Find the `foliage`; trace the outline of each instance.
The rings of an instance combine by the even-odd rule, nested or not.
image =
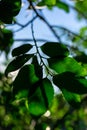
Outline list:
[[[86,36],[87,31],[87,27],[80,28],[79,35],[66,28],[57,25],[55,26],[50,24],[46,19],[43,13],[37,8],[41,8],[44,6],[52,11],[54,7],[61,9],[66,13],[70,13],[70,9],[74,9],[78,16],[87,20],[86,14],[87,10],[86,11],[87,1],[79,1],[73,6],[69,5],[61,0],[40,0],[42,1],[34,0],[29,0],[27,1],[29,5],[27,9],[32,9],[32,11],[35,16],[27,24],[23,25],[16,20],[15,16],[21,11],[22,5],[22,0],[1,0],[0,3],[0,49],[1,53],[4,51],[7,59],[9,56],[10,50],[15,40],[13,31],[8,29],[9,23],[12,26],[16,24],[22,29],[31,24],[31,28],[32,38],[33,43],[25,43],[13,49],[11,54],[12,54],[13,59],[7,66],[5,72],[5,77],[1,72],[0,77],[0,110],[1,111],[0,118],[0,130],[8,129],[15,130],[15,129],[20,130],[37,130],[39,129],[46,130],[48,126],[51,130],[61,130],[65,129],[72,130],[78,130],[76,129],[82,130],[86,128],[87,126],[85,114],[86,107],[85,101],[87,98],[87,66],[86,43],[87,39]],[[34,22],[36,18],[40,18],[47,26],[53,34],[57,41],[46,41],[39,46],[38,41],[35,37],[34,32]],[[14,80],[9,77],[10,73],[17,71],[17,74]],[[61,90],[61,94],[55,94],[54,89],[54,85]],[[63,40],[62,35],[60,36],[56,30],[61,31],[64,35],[66,31],[66,35],[64,37],[65,41]],[[68,43],[69,39],[73,45],[69,45]],[[79,7],[82,5],[82,8]],[[68,38],[68,41],[65,40]]]

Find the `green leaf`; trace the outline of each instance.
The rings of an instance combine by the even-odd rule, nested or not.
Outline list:
[[[83,65],[84,63],[87,64],[87,55],[83,53],[81,53],[81,54],[74,57],[77,61],[82,63]]]
[[[80,107],[81,99],[80,95],[70,92],[65,89],[62,89],[62,91],[63,95],[69,104],[75,108],[79,108]]]
[[[46,5],[51,6],[56,4],[56,0],[44,0]]]
[[[13,5],[12,6],[12,15],[15,16],[18,14],[21,8],[21,0],[12,0],[14,1],[10,0],[9,0],[9,4]]]
[[[12,54],[13,58],[15,56],[19,56],[19,55],[27,53],[32,47],[32,45],[30,44],[24,44],[20,46],[14,49],[13,48]]]
[[[66,72],[59,74],[53,77],[53,81],[55,85],[56,85],[61,89],[66,89],[67,91],[79,94],[87,94],[87,81],[84,77],[76,76],[74,73],[70,72]]]
[[[61,57],[59,56],[64,57],[70,54],[69,53],[69,52],[65,45],[59,43],[53,42],[49,42],[45,43],[45,44],[41,46],[41,49],[43,52],[44,53],[50,57]]]
[[[22,55],[17,57],[12,61],[9,63],[5,71],[5,75],[8,76],[8,72],[9,74],[10,72],[15,71],[23,66],[33,55],[31,54],[24,54],[26,55]]]
[[[37,56],[34,56],[32,62],[33,65],[34,63],[35,72],[38,78],[39,77],[41,80],[43,76],[43,70],[42,66],[39,65],[38,61]]]
[[[19,99],[21,100],[28,97],[28,90],[26,89],[22,90],[21,88],[19,92],[18,90],[17,93],[15,96],[16,100],[20,100]],[[15,90],[16,89],[13,89],[13,94]],[[18,87],[19,87],[19,86],[18,85]]]
[[[42,82],[41,86],[42,84],[41,88],[43,85],[43,87],[47,98],[48,104],[49,107],[54,96],[54,90],[52,84],[49,79],[45,78],[42,80]],[[44,95],[43,96],[44,98]]]
[[[64,10],[65,12],[69,13],[69,6],[65,3],[58,0],[58,2],[56,4],[57,7]]]
[[[35,130],[41,130],[39,129],[43,130],[47,130],[46,129],[48,125],[47,123],[41,122],[39,125],[39,123],[35,125]]]
[[[83,13],[86,18],[87,16],[87,1],[85,0],[82,1],[80,0],[77,2],[76,1],[75,8],[78,8],[76,9]],[[80,21],[83,17],[83,15],[78,14],[78,18]]]
[[[21,6],[21,0],[1,0],[0,3],[0,20],[5,23],[10,24],[8,23],[12,23],[13,17],[14,16],[15,16],[19,13]]]
[[[59,58],[51,59],[52,58],[48,59],[48,61],[50,68],[52,68],[54,70],[58,73],[62,73],[67,71],[75,73],[78,75],[82,76],[87,75],[87,71],[74,59],[70,57],[64,57],[66,58],[61,58],[57,59]]]
[[[9,48],[12,44],[14,40],[13,39],[13,34],[11,30],[6,29],[2,29],[1,31],[2,35],[2,37],[0,37],[0,50],[4,50],[9,49]]]
[[[42,6],[46,6],[45,2],[43,1],[41,1],[36,5],[41,7]]]
[[[37,116],[39,116],[45,113],[50,105],[54,95],[54,92],[53,87],[50,81],[46,78],[42,80],[41,81],[32,97],[29,99],[29,111],[32,115]]]
[[[22,89],[25,93],[26,91],[23,90],[27,90],[29,95],[29,92],[31,95],[30,91],[31,93],[31,88],[39,79],[35,74],[35,72],[33,64],[28,64],[30,65],[26,65],[21,68],[18,74],[13,83],[13,93],[16,94],[20,95],[18,94]],[[34,89],[33,87],[32,89]]]
[[[41,0],[38,4],[38,6],[45,6],[43,5],[48,6],[54,6],[56,4],[56,0]]]

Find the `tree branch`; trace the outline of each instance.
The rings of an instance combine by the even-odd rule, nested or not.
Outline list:
[[[32,42],[33,40],[34,39],[29,39],[25,38],[27,39],[14,39],[15,42],[22,42],[20,41],[26,42],[30,42],[28,41]],[[47,42],[49,40],[43,39],[36,39],[36,41],[41,42]]]
[[[15,33],[19,31],[20,31],[26,27],[31,23],[38,17],[36,16],[34,17],[24,25],[21,24],[17,22],[15,23],[20,26],[22,27],[13,32]]]
[[[31,0],[30,1],[29,0],[30,4],[32,7],[37,16],[44,22],[45,22],[45,23],[49,28],[56,38],[61,44],[61,39],[60,38],[53,28],[52,27],[44,17],[41,16],[43,15],[40,15],[34,7]]]
[[[53,28],[57,28],[67,31],[69,33],[73,34],[73,35],[78,37],[82,40],[84,41],[85,39],[83,37],[76,33],[71,31],[71,30],[68,29],[64,27],[55,25],[52,25]]]

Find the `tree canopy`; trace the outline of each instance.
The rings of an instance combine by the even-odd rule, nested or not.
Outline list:
[[[87,94],[87,48],[86,50],[87,44],[87,28],[86,24],[80,28],[79,32],[74,32],[70,29],[63,26],[58,25],[51,25],[43,12],[43,8],[45,8],[52,12],[54,8],[61,10],[68,14],[69,14],[71,10],[75,11],[76,16],[78,21],[78,23],[83,20],[87,23],[87,1],[83,0],[73,1],[73,5],[66,2],[62,0],[25,0],[26,1],[18,0],[1,0],[0,3],[0,48],[1,56],[4,52],[6,58],[4,64],[7,66],[4,73],[0,72],[0,112],[1,110],[0,117],[0,129],[2,130],[6,129],[13,130],[39,130],[37,129],[46,130],[77,130],[77,129],[81,130],[86,129],[87,125],[85,114],[87,108],[86,104]],[[47,27],[53,35],[54,40],[50,40],[46,37],[41,38],[37,39],[35,36],[35,28],[34,24],[37,17],[43,23],[45,23]],[[16,16],[20,13],[22,9],[24,4],[28,7],[24,10],[32,11],[32,18],[23,24],[17,20]],[[29,27],[31,31],[32,39],[22,39],[24,38],[15,39],[14,34],[22,30]],[[13,45],[17,42],[21,42],[21,45],[14,48]],[[55,85],[60,91],[60,93],[56,93],[54,90]],[[15,31],[9,28],[9,26],[15,28]],[[9,54],[13,57],[9,60]],[[58,13],[54,16],[57,17]],[[70,115],[74,115],[71,118]]]

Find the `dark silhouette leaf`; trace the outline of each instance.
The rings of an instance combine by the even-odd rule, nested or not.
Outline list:
[[[13,34],[11,30],[6,29],[2,29],[1,31],[2,35],[2,37],[0,37],[0,50],[5,50],[7,48],[8,49],[12,44],[14,40],[13,39]]]
[[[30,90],[30,89],[34,89],[30,87],[33,86],[39,79],[35,74],[35,72],[33,64],[28,64],[30,65],[26,65],[21,68],[18,74],[13,83],[13,93],[16,94],[21,92],[19,91],[23,90],[25,93],[26,91],[24,90],[27,90],[29,94]]]
[[[39,65],[38,61],[37,56],[34,56],[32,62],[33,65],[34,63],[35,72],[38,78],[39,77],[41,80],[43,76],[43,70],[42,66]]]
[[[45,44],[41,46],[41,49],[43,52],[44,53],[50,57],[61,57],[59,56],[64,57],[70,54],[69,53],[69,52],[66,46],[62,44],[54,42],[49,42],[45,43]]]
[[[84,65],[84,63],[87,64],[87,55],[83,53],[80,55],[78,55],[74,57],[78,62],[82,62]]]
[[[87,75],[87,73],[86,69],[85,69],[74,59],[70,57],[65,57],[67,58],[62,58],[56,59],[58,58],[53,59],[49,58],[51,59],[48,59],[48,61],[50,68],[51,68],[57,72],[58,73],[62,73],[68,71],[75,73],[78,75],[82,76]]]
[[[30,44],[24,44],[20,46],[14,49],[13,48],[12,54],[13,58],[15,56],[19,56],[19,55],[27,53],[32,47],[32,45]]]
[[[46,123],[42,123],[42,121],[40,124],[36,124],[35,129],[36,130],[46,130],[46,129],[48,125]]]
[[[24,54],[26,55],[22,55],[17,57],[12,61],[9,63],[5,71],[5,75],[8,76],[8,72],[9,74],[10,72],[15,71],[24,65],[33,55],[31,54]]]
[[[13,17],[14,16],[15,16],[19,13],[21,6],[21,0],[7,0],[9,1],[5,0],[1,0],[0,3],[0,20],[5,23],[10,24],[8,23],[12,23]]]
[[[74,73],[70,72],[66,72],[59,74],[53,77],[53,81],[55,85],[57,85],[60,89],[64,89],[63,88],[69,91],[70,92],[76,93],[79,94],[86,94],[87,92],[87,81],[84,77],[76,76]]]

